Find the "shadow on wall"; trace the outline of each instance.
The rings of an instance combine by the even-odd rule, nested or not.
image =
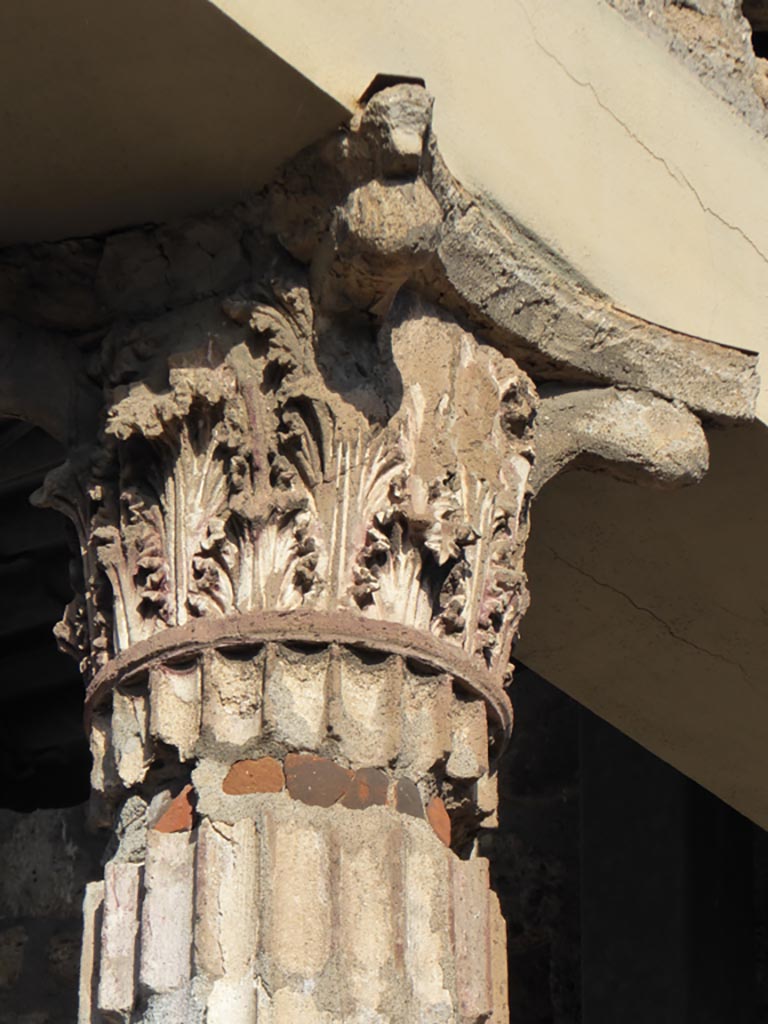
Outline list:
[[[482,854],[489,857],[493,882],[507,922],[510,1018],[516,1024],[580,1024],[579,844],[579,706],[522,665],[517,667],[511,693],[515,708],[516,722],[512,742],[499,767],[499,829],[486,832],[481,841]]]
[[[712,468],[702,484],[676,492],[657,491],[615,481],[609,476],[578,471],[566,474],[544,489],[534,508],[527,561],[532,600],[515,656],[574,698],[765,828],[768,822],[768,680],[765,672],[768,656],[768,427],[757,425],[708,430]]]

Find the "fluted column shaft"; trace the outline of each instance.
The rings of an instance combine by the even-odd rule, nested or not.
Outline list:
[[[326,644],[309,648],[270,643],[230,649],[209,649],[181,664],[158,664],[120,684],[93,717],[94,781],[105,801],[122,801],[128,788],[134,789],[118,813],[118,847],[86,901],[92,947],[84,957],[81,1024],[103,1021],[235,1024],[318,1022],[504,1021],[504,930],[484,859],[472,856],[472,831],[495,814],[494,775],[489,769],[487,704],[466,694],[451,677],[396,656]]]

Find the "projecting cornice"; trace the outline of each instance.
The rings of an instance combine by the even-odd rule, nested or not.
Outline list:
[[[281,248],[308,267],[314,301],[321,313],[380,320],[401,288],[415,289],[467,323],[539,381],[554,381],[564,386],[617,386],[682,404],[706,420],[739,421],[752,418],[758,387],[755,355],[666,330],[620,311],[501,213],[467,194],[446,169],[431,133],[431,99],[418,87],[406,85],[377,94],[351,125],[298,155],[265,191],[246,204],[177,225],[120,232],[98,239],[8,249],[0,257],[0,311],[3,315],[4,407],[9,415],[23,415],[62,439],[94,409],[94,394],[100,375],[98,352],[117,346],[127,323],[226,294],[254,274],[262,276]],[[38,402],[40,374],[53,377],[47,401]],[[89,365],[91,382],[84,376],[75,346]],[[65,350],[67,367],[52,368]]]

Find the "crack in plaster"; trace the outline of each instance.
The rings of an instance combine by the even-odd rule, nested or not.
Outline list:
[[[528,25],[534,42],[539,49],[560,68],[567,78],[579,87],[589,91],[597,104],[621,129],[655,161],[662,164],[670,176],[680,185],[688,189],[703,212],[711,216],[729,230],[737,234],[749,245],[762,261],[768,264],[768,257],[747,233],[737,225],[730,222],[705,203],[696,189],[687,176],[678,168],[673,167],[665,158],[659,155],[652,149],[607,105],[591,82],[579,79],[560,59],[556,54],[548,49],[539,39],[531,16],[522,0],[516,0],[517,5],[523,14]]]
[[[550,546],[545,545],[546,549],[556,559],[580,575],[588,579],[599,587],[607,590],[623,598],[636,610],[646,614],[659,624],[672,639],[725,664],[730,667],[738,669],[745,681],[750,685],[746,669],[739,662],[733,661],[722,655],[698,644],[677,632],[673,628],[667,621],[656,613],[653,609],[638,603],[627,593],[607,582],[600,579],[581,567],[570,561]]]

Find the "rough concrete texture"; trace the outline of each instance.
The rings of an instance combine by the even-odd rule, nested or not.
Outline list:
[[[449,306],[484,324],[489,336],[536,376],[551,380],[616,384],[644,388],[660,396],[686,403],[695,412],[715,419],[736,420],[752,417],[759,387],[755,357],[737,350],[693,339],[635,319],[612,307],[577,283],[557,273],[519,228],[494,211],[467,202],[467,209],[457,208],[445,225],[429,287]]]
[[[694,484],[702,479],[709,466],[709,454],[706,436],[697,418],[685,410],[648,394],[608,388],[600,390],[552,389],[553,393],[544,392],[537,416],[536,429],[541,431],[540,442],[537,446],[537,461],[532,476],[532,485],[537,491],[550,478],[575,460],[581,468],[608,469],[615,475],[629,479],[647,477],[658,486],[677,485],[684,480]]]
[[[608,0],[609,3],[688,66],[715,93],[738,112],[756,131],[768,136],[768,61],[755,55],[752,43],[752,31],[765,31],[766,25],[763,0],[660,0]]]
[[[99,856],[102,844],[88,837],[85,828],[85,808],[78,807],[65,810],[40,810],[24,815],[5,810],[0,811],[0,1023],[5,1024],[71,1024],[76,1016],[77,981],[79,965],[82,905],[86,884],[100,873]]]

